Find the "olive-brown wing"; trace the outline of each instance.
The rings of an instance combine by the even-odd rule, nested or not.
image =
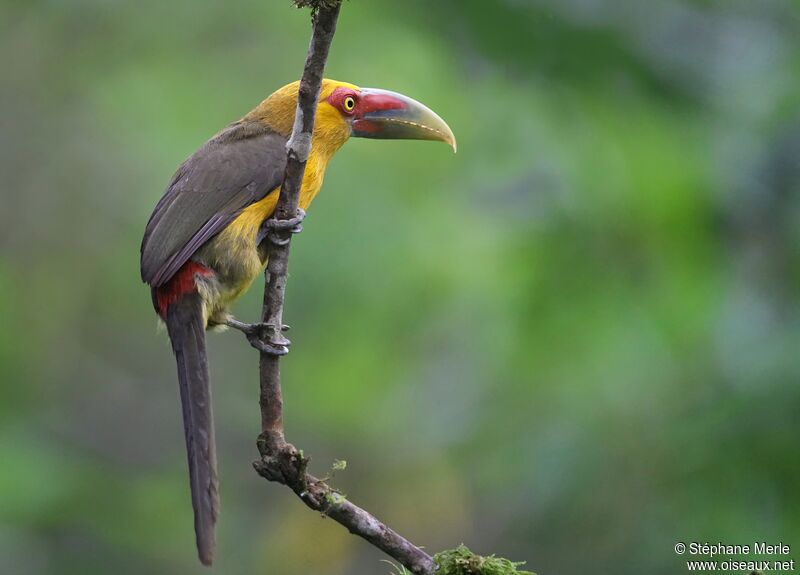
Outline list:
[[[141,274],[143,281],[154,287],[163,286],[204,243],[221,231],[249,205],[259,200],[280,185],[286,162],[285,138],[257,122],[240,121],[232,124],[206,143],[180,166],[155,209],[147,225],[141,247]]]

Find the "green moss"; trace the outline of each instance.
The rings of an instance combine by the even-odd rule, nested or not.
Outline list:
[[[342,0],[293,0],[296,7],[300,8],[309,7],[315,11],[321,8],[332,8],[340,4]]]
[[[498,558],[493,555],[485,557],[474,554],[463,544],[455,549],[444,551],[436,554],[433,559],[437,566],[437,573],[443,575],[536,575],[531,572],[518,570],[517,567],[524,564],[524,562],[512,562],[503,558]]]
[[[333,490],[325,495],[326,501],[329,506],[335,506],[340,504],[346,501],[346,496],[334,490]]]

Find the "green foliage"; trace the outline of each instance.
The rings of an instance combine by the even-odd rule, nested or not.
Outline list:
[[[519,570],[516,568],[526,562],[513,562],[503,558],[498,558],[493,555],[486,557],[474,554],[463,544],[454,549],[440,552],[434,556],[434,561],[437,566],[437,573],[443,575],[536,575],[532,572]]]

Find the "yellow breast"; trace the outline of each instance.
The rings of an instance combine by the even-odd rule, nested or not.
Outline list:
[[[256,238],[262,223],[272,215],[276,206],[280,190],[279,186],[262,199],[245,208],[239,216],[221,232],[221,236],[226,236],[230,243],[255,248]],[[307,210],[320,189],[324,178],[324,169],[313,154],[307,163],[299,199],[299,205],[303,210]]]
[[[263,271],[265,264],[259,256],[257,239],[262,223],[273,214],[278,199],[280,188],[276,188],[263,198],[244,209],[238,217],[234,220],[202,249],[200,255],[216,272],[221,286],[219,301],[214,303],[219,307],[225,307],[242,294]],[[312,154],[307,164],[299,199],[299,206],[306,211],[321,187],[324,176],[324,165]]]

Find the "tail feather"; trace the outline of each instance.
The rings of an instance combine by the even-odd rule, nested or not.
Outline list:
[[[205,329],[200,296],[196,293],[188,293],[170,305],[166,315],[166,322],[177,364],[189,471],[192,502],[194,510],[196,541],[200,561],[207,566],[212,564],[215,547],[215,527],[219,504],[216,453],[210,387],[205,342]]]

